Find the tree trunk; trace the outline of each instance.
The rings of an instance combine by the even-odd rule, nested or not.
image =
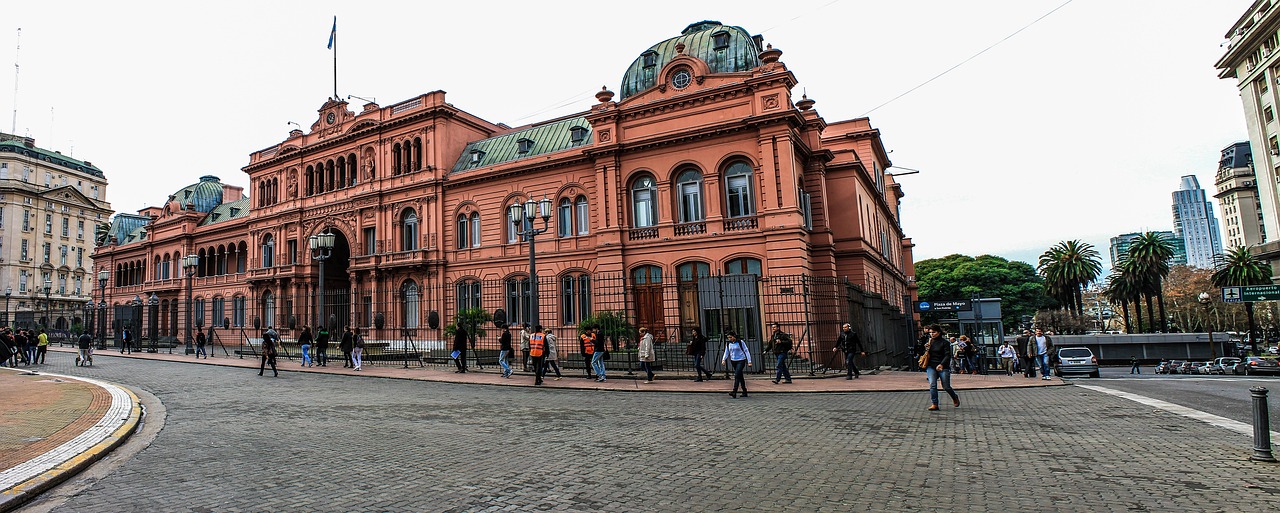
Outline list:
[[[1139,298],[1134,301],[1135,312],[1136,314],[1137,327],[1138,333],[1145,333],[1142,316],[1141,299]]]
[[[1078,317],[1083,315],[1083,298],[1082,285],[1077,284],[1073,289],[1073,299],[1076,315]]]
[[[1158,325],[1155,318],[1156,314],[1152,295],[1148,293],[1149,294],[1145,294],[1145,298],[1148,316],[1148,328],[1152,331],[1154,331]]]
[[[1129,334],[1133,334],[1132,327],[1130,317],[1129,309],[1129,305],[1127,301],[1122,301],[1121,303],[1124,323],[1125,329],[1125,333]]]

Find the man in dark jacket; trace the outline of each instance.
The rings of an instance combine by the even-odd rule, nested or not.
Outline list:
[[[781,330],[780,324],[774,323],[772,327],[773,332],[768,342],[768,350],[775,356],[776,362],[776,369],[774,383],[776,384],[785,379],[785,383],[792,383],[792,377],[787,366],[787,359],[793,347],[793,341],[791,335]]]
[[[352,358],[352,354],[354,346],[353,334],[350,327],[348,326],[342,336],[340,342],[340,349],[343,353],[344,357],[344,368],[349,368],[353,366]]]
[[[859,336],[853,331],[850,323],[844,323],[841,331],[836,342],[836,347],[832,350],[838,350],[844,353],[846,368],[846,379],[851,380],[859,377],[860,373],[855,361],[855,357],[860,355],[865,357],[866,354]]]
[[[1050,337],[1044,333],[1042,329],[1037,328],[1035,331],[1035,336],[1030,338],[1027,345],[1027,352],[1029,357],[1033,362],[1038,360],[1041,370],[1041,379],[1046,380],[1052,379],[1050,375],[1050,358],[1054,351],[1053,343]]]
[[[323,367],[327,365],[327,352],[329,348],[329,340],[330,336],[327,327],[321,326],[318,331],[316,339],[316,360],[319,366]]]
[[[468,345],[468,334],[464,327],[458,326],[456,329],[453,345],[453,351],[458,356],[455,356],[455,364],[457,368],[456,373],[463,373],[467,372],[466,360]]]

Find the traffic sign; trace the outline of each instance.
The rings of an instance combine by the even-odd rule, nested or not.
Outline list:
[[[1225,303],[1233,303],[1242,302],[1242,295],[1241,287],[1224,287],[1222,290],[1222,301]]]
[[[1224,302],[1248,302],[1271,301],[1280,301],[1280,285],[1254,285],[1256,286],[1224,287],[1223,292],[1223,296]]]
[[[972,310],[972,300],[940,300],[938,301],[919,301],[915,302],[915,310],[920,313],[933,312],[941,312],[968,311]]]

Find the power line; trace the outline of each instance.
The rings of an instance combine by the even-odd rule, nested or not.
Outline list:
[[[877,110],[901,98],[943,76],[978,57],[995,47],[1008,40],[1035,24],[1071,3],[1074,0],[1067,0],[1067,1],[1028,23],[1017,30],[969,57],[918,85],[869,110],[861,115],[864,117]]]

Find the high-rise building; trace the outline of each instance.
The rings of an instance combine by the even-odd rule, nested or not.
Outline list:
[[[1228,248],[1254,246],[1266,242],[1267,237],[1258,201],[1258,192],[1250,144],[1246,141],[1235,143],[1223,149],[1221,153],[1219,168],[1215,176],[1215,185],[1218,192],[1213,196],[1218,199],[1224,226],[1223,237]]]
[[[1226,52],[1215,65],[1222,79],[1236,79],[1244,109],[1248,134],[1257,176],[1252,180],[1257,188],[1257,203],[1265,234],[1280,234],[1280,191],[1277,187],[1277,175],[1276,166],[1280,166],[1280,125],[1276,118],[1277,104],[1280,100],[1278,89],[1280,77],[1280,9],[1274,0],[1256,0],[1223,36],[1228,39]],[[1272,265],[1273,273],[1280,272],[1280,241],[1271,240],[1258,245],[1253,252]]]
[[[107,182],[104,173],[90,162],[73,159],[58,152],[37,147],[33,138],[0,133],[0,282],[3,286],[5,309],[0,323],[27,327],[46,326],[50,329],[67,330],[83,319],[83,306],[90,301],[94,286],[92,257],[95,227],[108,221],[112,212],[105,195]]]
[[[1110,253],[1111,263],[1113,267],[1126,255],[1134,241],[1143,234],[1136,232],[1118,235],[1110,239]],[[1169,265],[1187,265],[1187,254],[1184,241],[1171,231],[1155,231],[1173,245],[1174,251],[1173,255],[1169,260]]]
[[[1173,208],[1174,234],[1185,242],[1187,265],[1202,268],[1212,268],[1215,256],[1222,252],[1220,231],[1211,204],[1207,201],[1205,191],[1199,186],[1197,178],[1193,175],[1182,176],[1180,189],[1173,192]]]

